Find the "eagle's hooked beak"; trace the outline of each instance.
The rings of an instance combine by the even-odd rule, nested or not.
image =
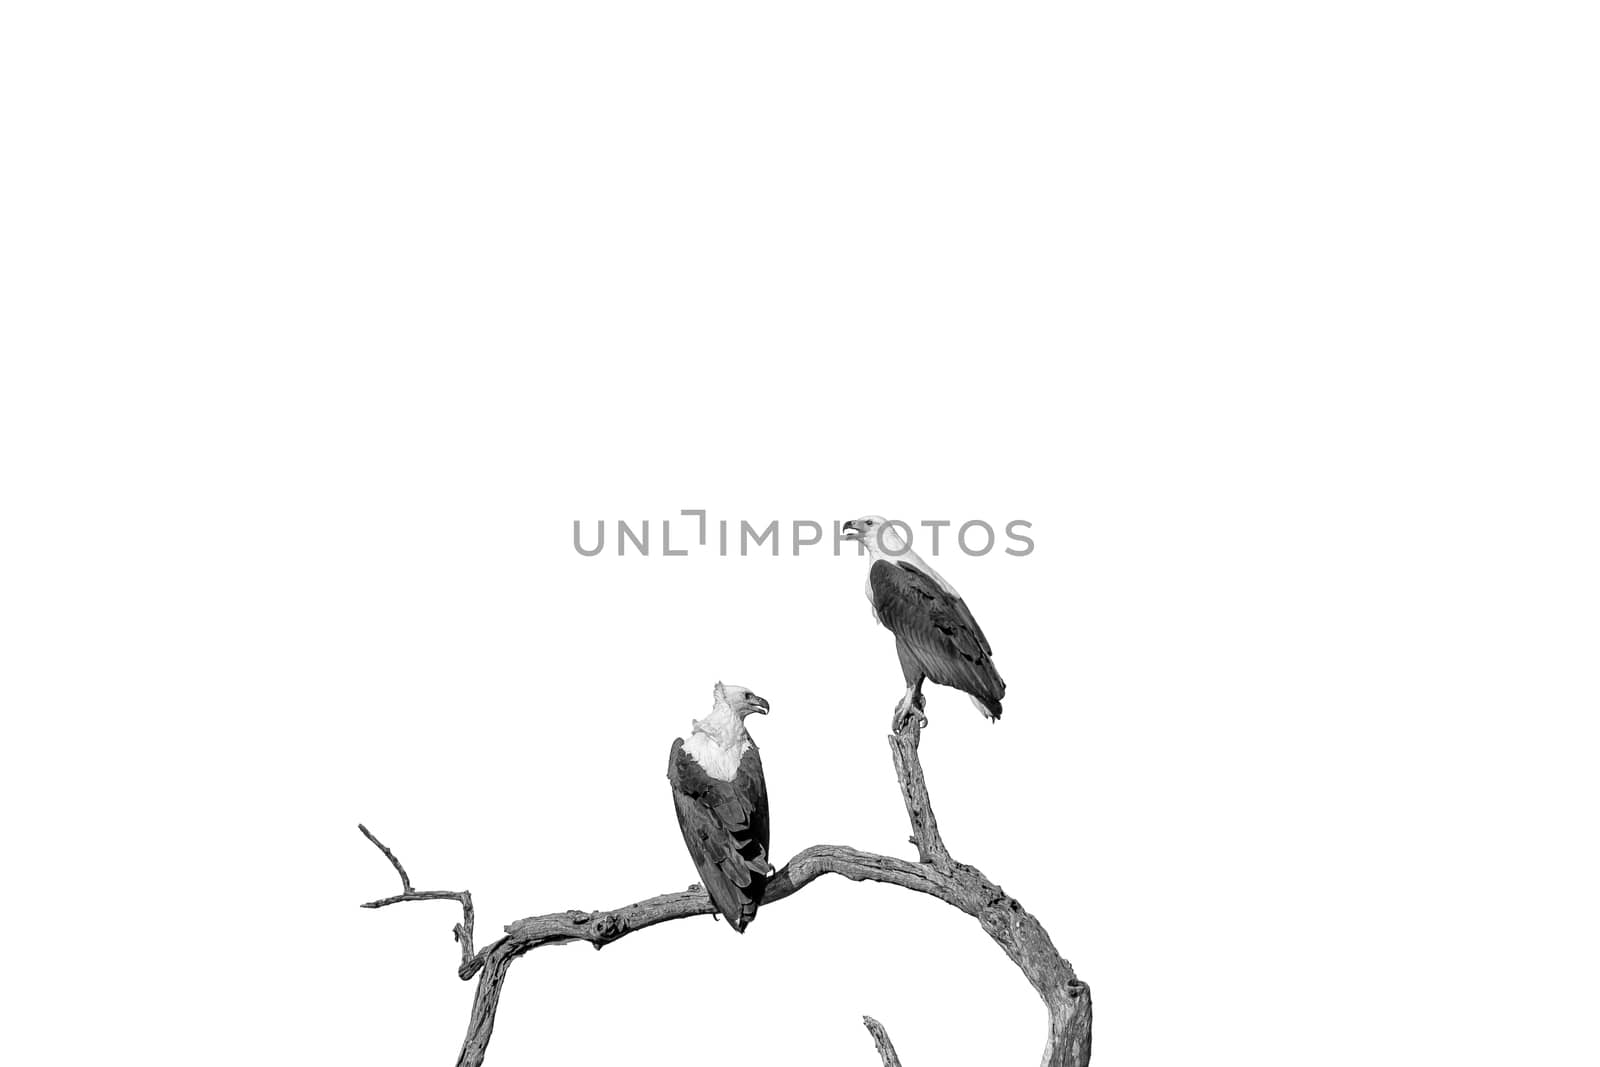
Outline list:
[[[861,531],[856,519],[843,522],[841,529],[841,535],[844,540],[859,541],[861,536]]]
[[[767,700],[747,691],[744,703],[752,710],[764,715],[769,713],[770,709],[770,705]]]

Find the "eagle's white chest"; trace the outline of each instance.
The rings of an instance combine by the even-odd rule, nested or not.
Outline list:
[[[682,747],[711,778],[723,781],[732,781],[738,772],[741,760],[753,744],[739,716],[724,703],[719,702],[705,719],[695,720],[693,731]]]
[[[708,776],[723,781],[732,781],[737,774],[742,760],[752,743],[747,736],[731,744],[724,744],[708,734],[696,730],[683,744],[684,751],[699,764]]]

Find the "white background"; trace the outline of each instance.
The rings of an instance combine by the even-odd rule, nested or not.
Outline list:
[[[760,721],[779,858],[821,841],[910,855],[883,734],[900,685],[891,638],[871,623],[855,558],[577,557],[571,520],[660,519],[697,506],[729,519],[1030,519],[1038,548],[1029,558],[939,556],[987,629],[1011,692],[997,727],[951,691],[933,689],[923,755],[948,843],[1032,908],[1094,991],[1096,1064],[1595,1063],[1596,360],[1596,25],[1588,4],[569,5],[9,4],[0,20],[0,331],[0,576],[6,1063],[452,1063],[473,990],[456,979],[451,903],[359,910],[399,885],[356,821],[394,846],[421,888],[472,889],[483,943],[521,915],[620,904],[692,882],[663,778],[666,753],[723,677],[773,700]],[[650,929],[608,949],[544,949],[513,967],[489,1063],[875,1063],[862,1012],[886,1022],[908,1066],[1035,1063],[1045,1014],[1025,982],[969,918],[903,891],[827,880],[764,912],[742,940],[708,918]]]

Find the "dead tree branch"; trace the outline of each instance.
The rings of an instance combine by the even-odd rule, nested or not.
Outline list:
[[[462,950],[462,964],[459,972],[464,980],[471,975],[466,968],[473,959],[474,913],[470,892],[464,890],[459,892],[436,890],[419,892],[412,889],[409,876],[394,853],[380,841],[363,824],[358,824],[358,828],[389,860],[399,874],[402,882],[402,894],[361,904],[363,908],[376,909],[403,902],[425,900],[448,899],[457,901],[463,909],[463,921],[453,928],[454,935]]]
[[[874,1041],[882,1061],[882,1067],[901,1067],[901,1063],[885,1029],[881,1023],[869,1016],[863,1016],[863,1021]]]
[[[838,874],[850,880],[892,884],[939,899],[973,917],[1028,979],[1047,1007],[1050,1028],[1040,1067],[1086,1067],[1090,1057],[1092,1010],[1089,988],[1060,955],[1038,920],[977,869],[952,859],[942,840],[932,810],[918,752],[920,725],[913,715],[905,727],[888,739],[920,860],[914,862],[840,846],[814,845],[799,852],[769,883],[761,906],[767,907],[790,896],[824,874]],[[464,981],[478,974],[478,985],[457,1067],[481,1067],[493,1029],[501,993],[511,962],[534,949],[584,940],[598,949],[631,933],[667,921],[712,913],[715,909],[701,886],[661,895],[608,911],[564,911],[521,919],[507,926],[503,938],[473,953],[471,894],[445,891],[414,891],[400,862],[363,825],[362,831],[386,856],[401,874],[403,894],[362,905],[373,908],[408,900],[455,899],[463,905],[464,923],[455,928],[463,953],[459,974]],[[881,1028],[866,1020],[886,1066],[899,1061]]]

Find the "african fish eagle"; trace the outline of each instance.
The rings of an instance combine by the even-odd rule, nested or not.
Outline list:
[[[894,730],[902,729],[913,710],[926,726],[925,701],[920,689],[925,679],[966,692],[987,720],[999,721],[1006,685],[991,661],[992,647],[956,589],[908,547],[892,523],[879,516],[865,516],[841,524],[846,539],[861,541],[871,558],[866,592],[876,620],[895,635],[897,651],[907,689],[895,710]]]
[[[770,837],[767,794],[759,751],[744,727],[744,718],[752,712],[768,714],[770,703],[742,687],[719,683],[714,688],[714,707],[708,716],[694,721],[690,739],[675,738],[670,755],[668,773],[683,838],[710,899],[732,927],[741,934],[755,916],[773,870],[766,857]]]

